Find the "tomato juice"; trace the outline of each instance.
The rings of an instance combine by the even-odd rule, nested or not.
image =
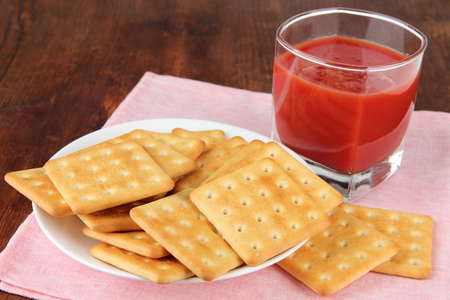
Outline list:
[[[313,59],[305,59],[288,51],[275,58],[273,82],[273,91],[276,127],[281,142],[300,154],[339,172],[351,174],[363,171],[393,154],[403,140],[414,106],[419,76],[417,66],[413,64],[381,70],[378,66],[400,62],[405,56],[392,50],[365,41],[337,36],[333,36],[310,41],[295,47],[301,51],[328,63],[328,65],[319,64]]]

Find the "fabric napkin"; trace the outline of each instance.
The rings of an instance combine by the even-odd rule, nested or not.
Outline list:
[[[40,229],[32,213],[19,228],[5,249],[0,255],[0,290],[37,299],[155,299],[292,299],[321,298],[303,284],[275,265],[241,277],[219,281],[203,283],[159,285],[150,282],[124,278],[94,270],[73,260],[54,246]],[[413,113],[407,137],[402,166],[398,172],[367,195],[356,200],[355,204],[428,215],[434,219],[434,228],[431,276],[423,281],[371,272],[328,298],[335,299],[401,299],[449,299],[450,269],[450,113],[417,111]],[[186,118],[216,121],[242,127],[269,136],[271,125],[271,94],[260,93],[220,86],[192,80],[146,73],[140,81],[104,125],[109,126],[130,121],[159,118]]]

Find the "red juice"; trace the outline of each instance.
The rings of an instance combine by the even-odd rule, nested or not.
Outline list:
[[[393,154],[400,144],[405,134],[414,107],[419,75],[413,67],[405,66],[384,71],[376,72],[367,67],[384,65],[401,61],[405,56],[392,50],[364,41],[336,36],[314,40],[297,46],[298,49],[311,55],[328,61],[332,64],[338,62],[341,68],[330,68],[296,56],[289,51],[276,58],[274,66],[273,91],[276,124],[279,137],[283,143],[298,153],[306,157],[342,173],[357,173],[365,170]],[[358,72],[341,67],[346,65],[352,69],[357,68]]]

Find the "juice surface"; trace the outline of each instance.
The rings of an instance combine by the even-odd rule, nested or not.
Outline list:
[[[419,75],[416,69],[407,66],[384,72],[372,72],[363,67],[377,66],[402,60],[404,56],[398,53],[374,44],[354,39],[335,36],[311,41],[297,46],[299,50],[329,61],[361,67],[359,72],[322,66],[288,52],[276,58],[274,66],[273,91],[277,130],[282,142],[295,151],[304,156],[342,173],[357,173],[367,169],[392,154],[399,146],[405,134],[414,105]]]

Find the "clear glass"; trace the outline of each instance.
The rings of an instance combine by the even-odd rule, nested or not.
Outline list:
[[[399,169],[402,159],[404,139],[415,103],[422,59],[427,43],[427,37],[415,28],[398,19],[372,12],[342,8],[330,8],[307,12],[293,17],[284,22],[277,31],[273,79],[273,115],[272,138],[281,142],[302,156],[311,166],[315,172],[342,193],[347,202],[366,193],[392,175]],[[307,44],[314,50],[319,40],[327,40],[336,43],[345,43],[357,46],[347,51],[338,51],[334,54],[314,52],[305,48]],[[392,60],[386,60],[384,56],[376,61],[379,52]]]

